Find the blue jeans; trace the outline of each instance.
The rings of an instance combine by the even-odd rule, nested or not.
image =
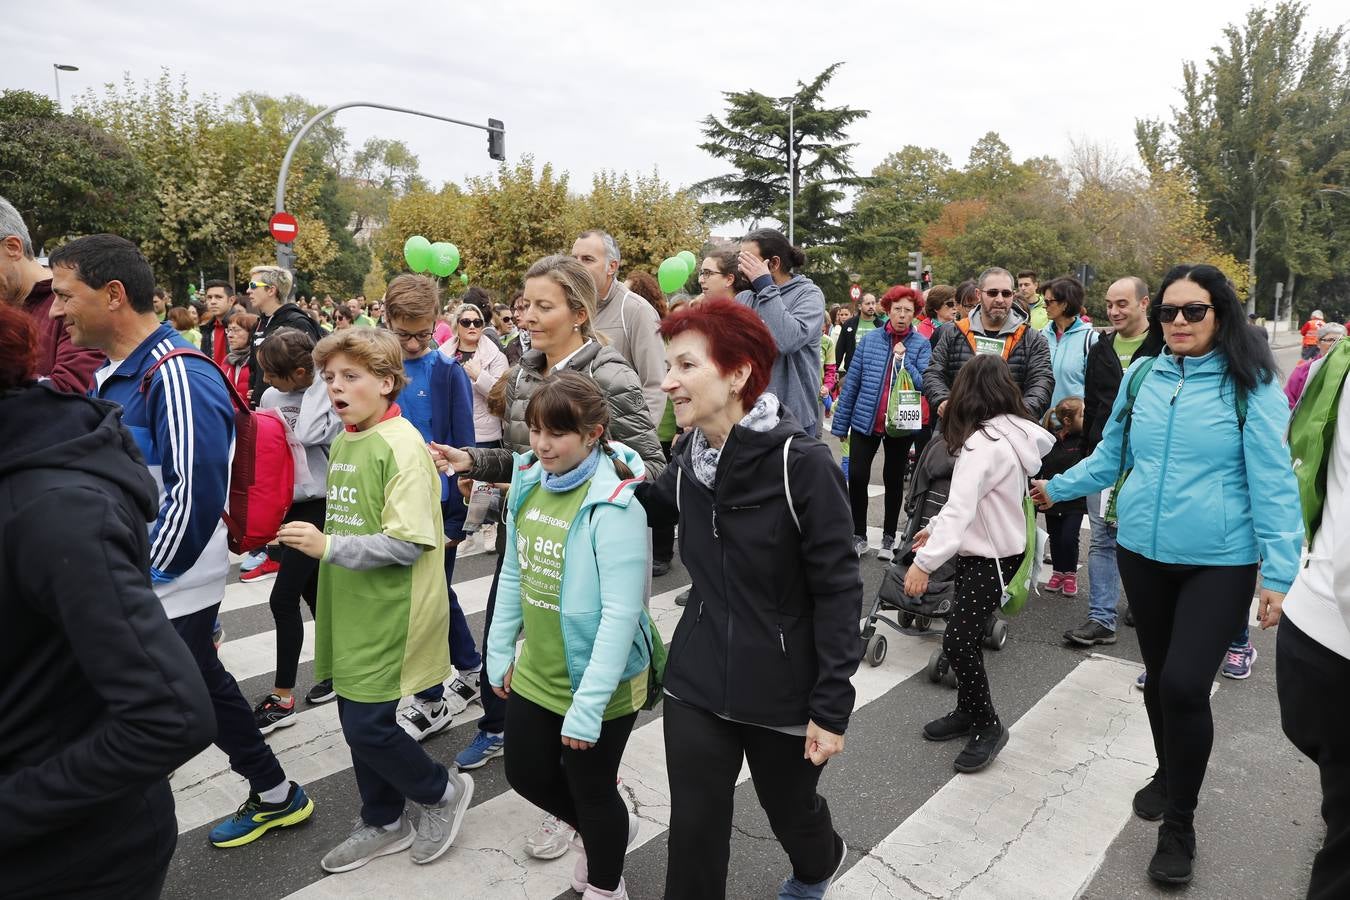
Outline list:
[[[1088,514],[1091,535],[1088,563],[1089,585],[1089,619],[1112,631],[1117,628],[1117,608],[1120,597],[1120,582],[1117,564],[1117,526],[1106,523],[1102,516],[1102,494],[1087,496]]]
[[[457,555],[458,545],[444,549],[444,566],[450,606],[449,645],[451,662],[458,671],[475,671],[481,667],[482,660],[453,587],[453,576]],[[414,695],[419,699],[435,702],[443,699],[445,688],[444,684],[438,684]]]

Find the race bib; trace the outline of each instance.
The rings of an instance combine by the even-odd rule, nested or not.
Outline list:
[[[978,335],[972,335],[975,345],[975,352],[978,354],[993,354],[1002,356],[1006,342],[1000,338],[994,338]]]

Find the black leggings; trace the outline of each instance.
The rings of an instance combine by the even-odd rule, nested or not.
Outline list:
[[[958,555],[955,579],[955,594],[952,612],[947,619],[943,640],[943,652],[959,681],[956,710],[971,715],[975,728],[984,728],[1000,723],[993,704],[983,657],[983,642],[986,623],[995,610],[999,609],[1002,593],[999,572],[1001,566],[1003,580],[1010,580],[1022,561],[1021,554],[998,559]]]
[[[1080,532],[1083,516],[1081,511],[1063,514],[1045,513],[1051,554],[1053,571],[1068,574],[1076,574],[1079,562]]]
[[[511,735],[504,752],[505,771],[508,782],[525,799],[575,828],[580,833],[586,850],[588,883],[603,890],[614,890],[620,882],[628,841],[628,808],[616,788],[619,764],[637,716],[636,712],[603,722],[598,742],[582,752],[564,747],[561,742],[563,717],[513,692],[507,702],[507,727]]]
[[[278,559],[280,566],[269,597],[269,604],[276,625],[277,659],[274,687],[293,690],[296,682],[298,666],[303,642],[303,621],[298,602],[303,598],[313,617],[316,608],[319,561],[293,548],[282,547]],[[293,503],[286,518],[287,522],[307,522],[322,530],[325,522],[326,501],[320,498]]]
[[[1117,557],[1121,581],[1129,601],[1147,674],[1144,697],[1155,748],[1169,799],[1163,820],[1190,829],[1213,742],[1213,723],[1210,704],[1211,685],[1233,637],[1246,621],[1256,583],[1257,564],[1233,566],[1202,566],[1160,563],[1118,546]]]
[[[884,491],[882,534],[895,537],[903,499],[903,490],[911,445],[919,454],[932,436],[931,429],[926,428],[916,434],[903,437],[865,434],[856,430],[849,430],[849,493],[855,536],[866,536],[867,530],[868,490],[872,465],[878,449],[884,447],[883,481]]]
[[[777,840],[788,855],[796,878],[811,885],[829,877],[839,862],[839,849],[827,801],[816,792],[823,768],[803,757],[805,738],[754,725],[731,722],[667,696],[663,723],[671,804],[665,900],[714,900],[725,897],[736,783],[743,761],[748,763],[756,794]]]

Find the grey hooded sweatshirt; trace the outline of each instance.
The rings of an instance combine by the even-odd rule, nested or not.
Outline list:
[[[755,311],[773,335],[778,353],[767,390],[779,398],[780,402],[793,413],[807,435],[816,436],[819,429],[821,372],[820,345],[825,313],[824,293],[808,278],[800,274],[777,286],[770,275],[763,275],[754,282],[751,290],[739,293],[735,299]]]

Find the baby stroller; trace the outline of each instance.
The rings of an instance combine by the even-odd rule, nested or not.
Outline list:
[[[941,619],[950,614],[955,598],[956,559],[950,559],[931,574],[926,592],[922,597],[910,597],[904,591],[905,576],[914,559],[912,540],[946,504],[955,462],[941,438],[936,435],[927,444],[917,462],[905,506],[907,523],[895,552],[894,562],[887,569],[862,629],[863,657],[871,666],[879,666],[886,656],[886,636],[877,631],[879,622],[901,633],[920,634],[929,631],[933,619]],[[940,646],[930,658],[926,671],[930,680],[955,688],[957,681]],[[993,650],[1000,650],[1007,641],[1008,626],[1006,621],[992,614],[985,626],[984,645]],[[894,610],[896,619],[887,618],[883,612]]]

